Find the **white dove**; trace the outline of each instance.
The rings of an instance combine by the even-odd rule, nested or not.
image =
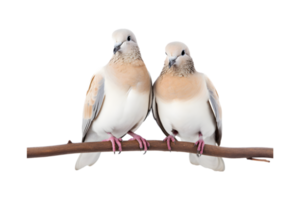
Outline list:
[[[198,165],[218,171],[224,171],[225,165],[222,158],[218,157],[205,156],[205,155],[200,156],[203,152],[204,143],[212,145],[220,145],[222,134],[222,112],[217,91],[206,75],[199,73],[195,70],[194,64],[188,48],[185,44],[178,42],[171,42],[166,47],[166,53],[167,55],[162,72],[154,84],[153,88],[154,92],[153,105],[152,109],[154,118],[159,126],[166,135],[166,139],[169,150],[171,150],[170,141],[175,142],[174,136],[179,136],[183,141],[194,142],[198,147],[198,155],[191,153],[189,157],[192,164]]]
[[[83,134],[82,142],[111,141],[113,150],[115,153],[115,143],[122,152],[121,139],[127,133],[133,137],[131,140],[138,140],[141,149],[144,148],[146,152],[150,144],[142,137],[134,133],[146,118],[151,108],[152,102],[152,82],[149,74],[141,56],[135,35],[130,30],[120,29],[113,32],[113,39],[115,43],[114,48],[114,54],[109,63],[93,76],[88,90],[86,95],[86,99],[84,105],[82,130]],[[88,165],[92,166],[98,159],[101,153],[98,152],[94,153],[84,153],[80,154],[75,167],[76,171]]]

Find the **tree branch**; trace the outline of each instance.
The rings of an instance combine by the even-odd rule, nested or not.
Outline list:
[[[31,147],[27,148],[27,158],[44,157],[76,153],[101,152],[112,152],[112,147],[111,142],[100,142],[78,143],[72,143],[70,140],[67,144],[61,145],[42,147]],[[203,155],[214,156],[228,158],[247,158],[258,157],[273,158],[273,148],[231,148],[221,147],[210,145],[205,145],[204,148]],[[176,143],[171,143],[172,152],[173,151],[191,153],[197,153],[197,147],[193,143],[187,142],[182,142],[176,141]],[[150,140],[150,149],[147,151],[169,151],[167,147],[167,143],[165,142],[154,140]],[[123,141],[122,144],[122,151],[141,151],[137,141]]]

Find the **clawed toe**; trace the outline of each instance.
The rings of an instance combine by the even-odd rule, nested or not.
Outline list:
[[[205,144],[201,133],[199,134],[200,138],[195,144],[195,146],[199,146],[197,148],[197,156],[200,157],[202,155],[204,147]]]
[[[139,146],[141,150],[143,149],[145,150],[144,155],[150,147],[150,143],[147,140],[140,136],[130,131],[130,132],[127,133],[133,137],[134,138],[129,139],[130,141],[133,140],[137,140],[137,141],[139,144]]]
[[[116,148],[116,144],[118,145],[119,153],[120,154],[122,150],[122,146],[121,144],[122,140],[121,138],[117,138],[115,137],[111,134],[110,133],[111,137],[105,140],[102,141],[110,141],[112,144],[112,149],[114,154],[115,154]]]
[[[174,142],[176,141],[174,137],[171,135],[168,136],[163,140],[164,141],[162,142],[167,141],[168,150],[171,152],[171,143],[170,145],[171,141],[175,143],[173,144],[177,144]]]

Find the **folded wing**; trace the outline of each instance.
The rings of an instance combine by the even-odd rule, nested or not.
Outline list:
[[[97,74],[95,75],[94,75],[91,81],[89,88],[87,92],[85,101],[84,105],[83,118],[82,128],[83,136],[82,142],[84,142],[88,131],[93,121],[99,114],[105,99],[105,90],[104,92],[105,82],[104,78],[101,74]]]
[[[220,145],[222,136],[222,111],[221,106],[219,101],[219,97],[217,91],[212,83],[208,77],[206,77],[206,82],[207,88],[209,92],[209,104],[214,114],[217,126],[217,130],[215,136],[215,140],[218,145]]]
[[[156,121],[158,125],[161,129],[163,133],[167,136],[169,136],[168,132],[167,132],[163,126],[159,116],[158,107],[157,102],[156,104],[155,93],[155,89],[156,81],[153,86],[153,95],[152,108],[152,112],[153,116]]]

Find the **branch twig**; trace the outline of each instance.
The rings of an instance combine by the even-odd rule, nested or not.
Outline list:
[[[67,144],[54,146],[42,147],[31,147],[27,148],[27,158],[44,157],[76,153],[99,152],[112,152],[112,146],[110,142],[101,142],[79,143],[72,143],[70,140]],[[210,145],[205,145],[204,148],[203,155],[215,156],[219,157],[232,158],[247,158],[258,157],[273,158],[273,148],[231,148],[221,147]],[[193,143],[187,142],[182,142],[176,141],[176,143],[171,143],[172,152],[173,151],[191,153],[197,153],[197,147],[195,147]],[[159,141],[155,140],[150,140],[150,149],[147,151],[169,151],[166,142]],[[140,149],[137,141],[123,141],[122,144],[122,151],[140,151]]]

